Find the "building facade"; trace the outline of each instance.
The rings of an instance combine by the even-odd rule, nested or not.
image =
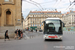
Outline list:
[[[4,30],[9,30],[9,32],[11,32],[10,28],[11,30],[12,28],[12,33],[15,29],[22,28],[22,0],[0,0],[0,33],[4,33],[6,31]]]
[[[49,17],[54,17],[62,19],[62,15],[61,12],[55,11],[30,11],[30,12],[24,21],[26,25],[25,26],[24,24],[25,28],[36,27],[38,28],[36,29],[41,29],[41,25],[44,20]]]
[[[66,28],[67,27],[75,26],[75,12],[73,11],[69,11],[71,12],[68,12],[65,14],[64,15],[62,19],[62,20],[65,24]]]

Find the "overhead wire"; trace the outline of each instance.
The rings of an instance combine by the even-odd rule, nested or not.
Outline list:
[[[24,1],[25,1],[38,7],[41,11],[42,9],[39,8],[40,7],[35,4],[25,0],[21,0]]]
[[[50,1],[41,3],[39,4],[44,4],[52,2],[53,1]]]
[[[73,9],[74,4],[70,9],[69,7],[69,11],[71,9]]]
[[[55,4],[55,7],[57,7],[57,5],[61,3],[61,0],[57,2],[56,0],[57,4]]]
[[[37,2],[30,0],[31,2],[25,0],[22,0],[22,1],[26,1],[26,2],[31,3],[31,4],[35,5],[35,6],[37,6],[40,10],[44,10],[44,8],[41,6],[42,3],[37,3]],[[55,8],[58,5],[58,3],[60,3],[62,0],[60,0],[60,1],[59,0],[56,0],[56,3],[54,4],[55,5]],[[66,11],[72,5],[71,1],[69,0],[70,3],[70,5],[66,8]],[[44,2],[44,4],[48,2]],[[75,2],[75,0],[73,2]],[[31,2],[33,2],[32,4]],[[40,5],[38,6],[38,5]],[[59,1],[59,2],[58,1]],[[39,7],[40,6],[40,7]],[[73,7],[73,6],[72,6]],[[41,8],[41,9],[40,8]],[[53,10],[53,9],[52,10]]]
[[[39,4],[43,4],[43,3],[38,3],[34,1],[30,0],[31,1],[37,4],[43,9],[41,10],[44,10],[44,8],[42,8],[43,7]],[[49,2],[43,2],[45,3],[44,4],[48,3],[52,2],[50,1],[51,2],[47,1]],[[57,0],[56,1],[57,3]],[[53,9],[52,8],[52,10],[53,10]]]
[[[67,9],[70,9],[70,6],[71,8],[75,5],[73,4],[75,0],[72,2],[69,0],[70,3],[70,5],[66,8],[66,11]],[[72,6],[72,7],[71,6]]]
[[[58,3],[58,0],[56,0],[56,1],[53,6],[54,7],[56,7]],[[56,8],[55,8],[56,10],[58,9]],[[54,11],[53,8],[52,10]],[[60,1],[61,1],[62,0],[60,0]]]
[[[57,4],[58,0],[56,0],[56,1],[53,6],[54,8],[56,4]],[[54,11],[53,8],[52,10]]]
[[[29,3],[33,4],[38,7],[39,7],[40,6],[41,10],[45,10],[44,9],[41,5],[41,3],[38,3],[34,1],[30,0],[31,1],[34,3],[28,2],[30,1],[22,0],[25,1]],[[49,0],[48,2],[44,2],[44,4],[49,2],[50,4]],[[57,2],[58,0],[55,1]],[[60,1],[61,1],[62,0],[60,0]],[[38,5],[39,5],[39,6],[38,6]]]
[[[44,10],[42,6],[40,5],[41,4],[34,1],[30,0],[31,1],[35,3],[40,6],[42,10]]]
[[[52,2],[54,0],[46,2],[41,3],[39,4],[44,4]],[[55,1],[57,2],[58,0]],[[61,1],[62,0],[60,0],[60,1]]]

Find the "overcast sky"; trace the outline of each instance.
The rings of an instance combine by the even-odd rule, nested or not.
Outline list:
[[[36,11],[34,10],[41,11],[41,10],[44,11],[48,10],[52,11],[56,9],[58,10],[56,11],[62,11],[60,12],[65,13],[69,11],[69,10],[73,10],[73,12],[75,7],[74,5],[73,7],[74,3],[70,6],[70,2],[69,1],[73,2],[75,0],[30,0],[32,1],[28,0],[24,0],[23,2],[22,0],[22,10],[23,16],[25,19],[30,11]]]

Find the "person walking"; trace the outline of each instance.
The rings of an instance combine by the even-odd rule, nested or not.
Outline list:
[[[18,38],[18,28],[15,32],[15,38],[14,36],[15,39]]]
[[[7,38],[9,40],[10,40],[8,34],[8,30],[6,30],[5,35],[5,42]]]
[[[21,29],[21,38],[23,38],[23,31]]]
[[[18,31],[19,39],[21,39],[21,30],[19,29]]]
[[[37,28],[36,31],[37,33]]]

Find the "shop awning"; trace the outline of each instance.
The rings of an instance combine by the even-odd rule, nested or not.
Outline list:
[[[30,29],[35,30],[37,27],[38,26],[31,26]]]

